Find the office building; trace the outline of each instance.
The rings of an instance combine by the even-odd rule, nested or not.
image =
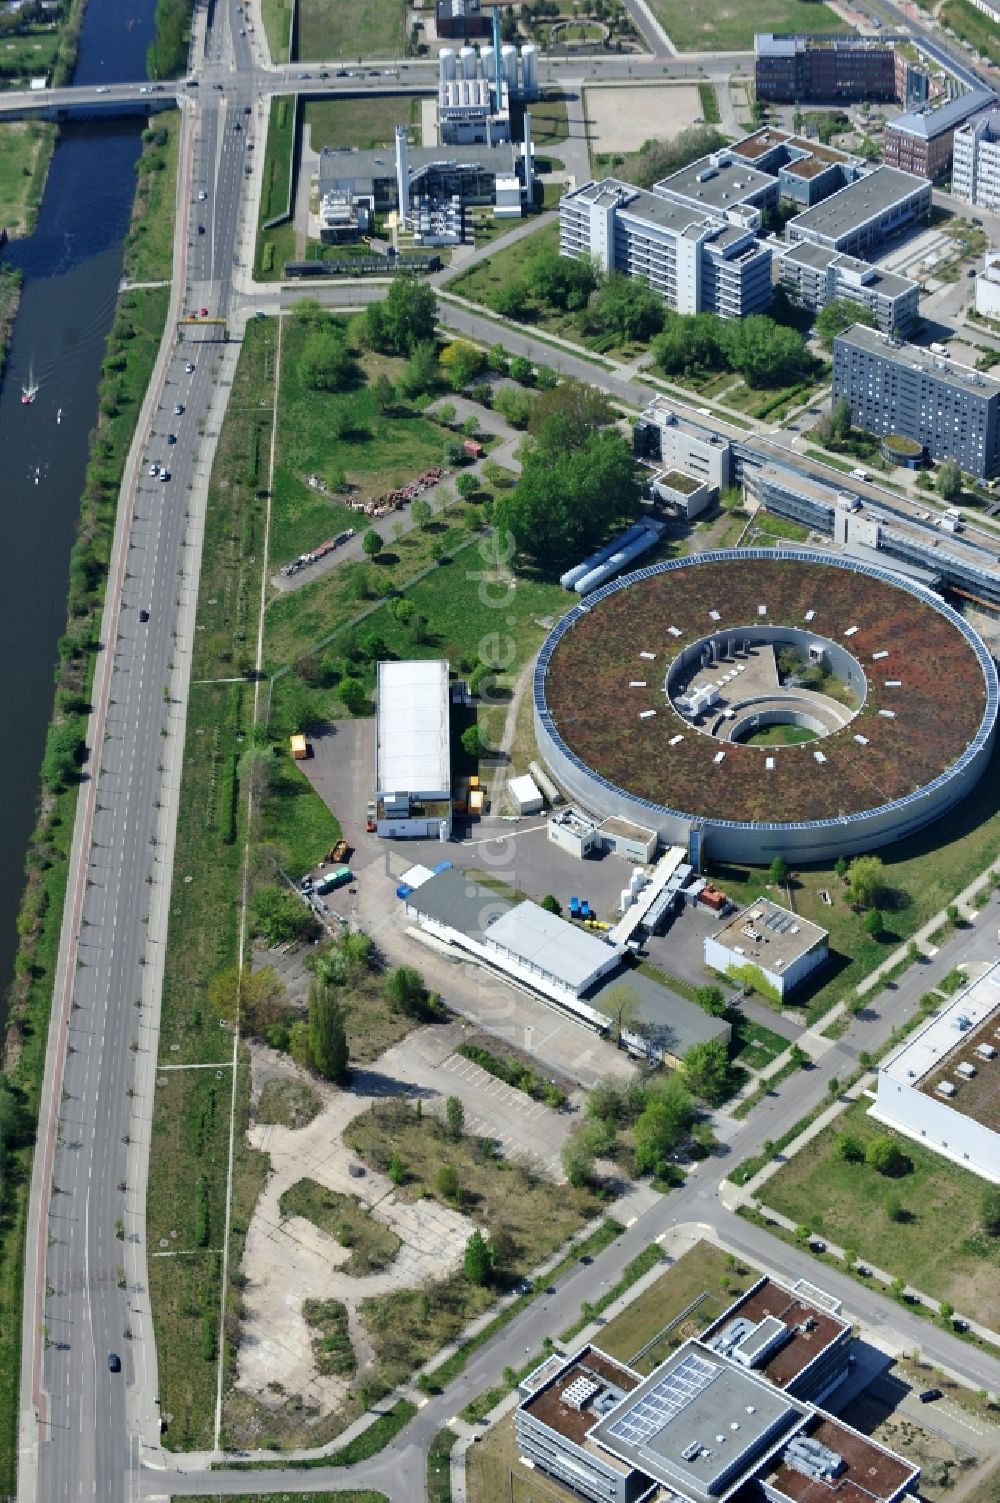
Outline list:
[[[977,274],[975,281],[975,309],[983,317],[1000,322],[1000,252],[986,252],[984,270]]]
[[[833,300],[848,302],[872,312],[881,331],[905,337],[919,316],[918,285],[909,279],[885,271],[874,265],[809,242],[802,241],[781,251],[774,259],[775,278],[795,304],[816,313]]]
[[[785,241],[790,244],[804,241],[856,257],[870,254],[903,229],[919,221],[930,211],[932,194],[931,184],[923,178],[884,165],[834,193],[790,220],[785,226]]]
[[[761,172],[777,177],[779,196],[808,207],[871,172],[871,167],[860,158],[806,137],[766,126],[735,143],[729,148],[732,155],[751,164]]]
[[[850,1328],[839,1314],[839,1302],[802,1282],[790,1290],[763,1278],[699,1338],[686,1341],[646,1377],[589,1343],[570,1356],[552,1354],[522,1380],[514,1427],[522,1459],[597,1503],[634,1503],[666,1496],[678,1503],[706,1503],[737,1498],[744,1503],[813,1503],[829,1494],[848,1503],[898,1503],[919,1481],[920,1469],[817,1407],[807,1394],[821,1397],[837,1388],[847,1374]]]
[[[845,103],[853,101],[891,101],[897,98],[896,58],[892,43],[855,37],[839,38],[758,34],[754,41],[755,92],[758,99],[782,103],[817,101],[829,103]]]
[[[644,411],[633,428],[633,444],[636,457],[667,472],[680,471],[708,487],[713,495],[730,485],[731,446],[728,435],[719,432],[709,422],[701,423],[677,413],[665,396],[656,396]]]
[[[883,143],[883,160],[887,165],[933,180],[945,175],[951,165],[953,140],[956,129],[994,104],[996,97],[991,90],[980,87],[967,90],[935,105],[923,105],[900,116],[886,127]]]
[[[959,127],[954,131],[951,193],[970,204],[994,212],[1000,210],[1000,112],[992,111]]]
[[[891,340],[877,331],[856,324],[834,340],[833,400],[848,398],[854,423],[872,433],[904,435],[921,444],[933,460],[954,460],[963,471],[983,480],[1000,471],[1000,381],[925,349]]]
[[[828,956],[828,931],[797,916],[766,898],[760,898],[704,938],[705,966],[723,974],[740,974],[746,966],[759,970],[773,993],[783,1000],[814,971],[826,963]]]
[[[377,665],[375,737],[375,775],[376,831],[379,836],[393,838],[437,838],[450,833],[451,817],[450,727],[449,716],[449,666],[446,660],[385,661]]]
[[[933,1015],[880,1065],[873,1117],[992,1182],[1000,1184],[1000,963],[994,963],[979,979],[966,986],[947,1005]]]
[[[738,318],[765,311],[771,300],[771,251],[755,238],[761,215],[752,205],[736,204],[726,212],[696,208],[613,179],[591,182],[564,195],[560,202],[560,253],[567,256],[591,255],[605,271],[617,270],[647,283],[674,310],[681,313],[712,312],[724,317]]]

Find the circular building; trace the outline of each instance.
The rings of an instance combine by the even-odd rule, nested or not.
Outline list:
[[[802,863],[876,849],[909,834],[939,817],[967,793],[986,769],[993,745],[998,705],[997,668],[976,632],[931,590],[876,567],[808,552],[759,549],[701,555],[634,572],[593,594],[563,617],[544,642],[534,674],[535,731],[540,751],[557,780],[586,810],[653,828],[664,842],[685,845],[700,831],[701,855],[765,865],[777,854]]]

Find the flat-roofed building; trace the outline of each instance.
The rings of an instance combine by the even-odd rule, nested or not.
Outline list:
[[[876,1101],[870,1115],[993,1183],[1000,1183],[1000,963],[995,963],[917,1030],[880,1065]]]
[[[707,485],[715,493],[730,485],[731,463],[731,444],[738,431],[725,429],[724,425],[714,426],[710,420],[702,423],[678,412],[665,396],[656,396],[644,410],[633,430],[634,451],[637,457],[668,471],[678,470]]]
[[[921,106],[898,117],[886,127],[883,143],[883,159],[888,165],[932,179],[943,176],[951,166],[954,134],[957,128],[995,103],[993,91],[983,88],[973,88],[953,96],[942,103]]]
[[[774,257],[775,278],[794,303],[816,313],[834,299],[849,302],[872,313],[880,330],[898,336],[908,333],[919,317],[919,289],[915,282],[848,255],[803,240],[784,249]]]
[[[447,660],[379,661],[376,680],[375,771],[376,829],[379,836],[397,838],[427,838],[450,832],[451,797],[449,705],[449,666]]]
[[[672,310],[683,313],[712,312],[724,317],[738,318],[766,310],[771,298],[771,250],[756,239],[761,214],[753,205],[736,202],[724,213],[716,208],[703,208],[610,178],[584,184],[560,199],[560,253],[565,256],[592,256],[604,271],[616,270],[647,284]]]
[[[759,970],[767,983],[781,999],[787,996],[811,973],[826,962],[828,955],[828,931],[762,897],[742,910],[705,938],[705,964],[721,973],[737,975],[747,966]]]
[[[752,164],[762,172],[777,177],[781,197],[790,198],[807,207],[872,171],[870,166],[860,158],[818,141],[771,126],[765,126],[733,144],[729,149],[732,154]]]
[[[496,919],[485,932],[484,941],[489,951],[508,962],[520,972],[535,976],[544,987],[565,992],[578,999],[604,976],[620,967],[621,958],[617,951],[592,934],[547,911],[532,901],[527,899]]]
[[[883,166],[834,193],[790,220],[785,226],[785,239],[790,244],[805,241],[853,256],[870,254],[902,229],[922,219],[930,211],[932,188],[925,179],[889,166]]]
[[[985,257],[984,269],[977,274],[975,281],[975,311],[984,317],[1000,321],[1000,252],[988,251]]]
[[[808,1292],[802,1283],[789,1289],[767,1276],[760,1279],[705,1331],[701,1339],[714,1350],[758,1372],[767,1381],[798,1398],[820,1403],[841,1383],[849,1371],[847,1348],[851,1339],[851,1323],[840,1315],[840,1302],[817,1291]]]
[[[955,461],[962,470],[979,478],[988,478],[1000,471],[1000,381],[925,348],[900,343],[875,330],[855,324],[834,340],[833,401],[845,396],[850,403],[854,423],[872,433],[903,435],[922,445],[933,459]]]
[[[778,204],[779,189],[776,177],[751,165],[745,156],[725,148],[697,160],[655,184],[653,191],[659,196],[685,205],[723,212],[738,204],[748,204],[763,210]]]
[[[826,1503],[832,1496],[839,1503],[896,1503],[915,1489],[920,1473],[912,1463],[833,1417],[820,1412],[813,1414],[793,1439],[775,1458],[775,1464],[760,1475],[759,1486],[768,1503]]]
[[[954,133],[951,193],[972,205],[993,212],[1000,210],[1000,112],[992,110],[987,114],[959,126]]]
[[[783,103],[795,103],[807,101],[842,102],[857,100],[894,100],[897,96],[895,51],[891,43],[877,39],[787,36],[764,33],[754,36],[756,98]]]

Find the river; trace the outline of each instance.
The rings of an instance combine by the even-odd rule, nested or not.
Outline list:
[[[0,843],[0,1033],[3,1025],[16,948],[16,919],[24,882],[24,860],[39,794],[39,772],[52,705],[57,643],[65,628],[69,556],[73,544],[85,474],[89,435],[96,420],[100,367],[116,301],[144,121],[127,118],[113,123],[65,126],[56,145],[34,234],[5,247],[4,258],[23,271],[23,287],[0,398],[0,551],[5,579],[0,595],[0,641],[3,645],[3,732],[0,736],[0,797],[6,809]],[[145,50],[153,36],[153,0],[89,0],[82,28],[74,83],[95,84],[145,77]],[[34,404],[22,406],[21,389],[32,379],[40,386]]]

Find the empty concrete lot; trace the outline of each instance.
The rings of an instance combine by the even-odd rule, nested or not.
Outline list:
[[[585,90],[585,110],[593,153],[629,152],[638,150],[650,137],[671,140],[703,113],[698,88],[692,84],[663,84],[640,88],[590,87]]]

